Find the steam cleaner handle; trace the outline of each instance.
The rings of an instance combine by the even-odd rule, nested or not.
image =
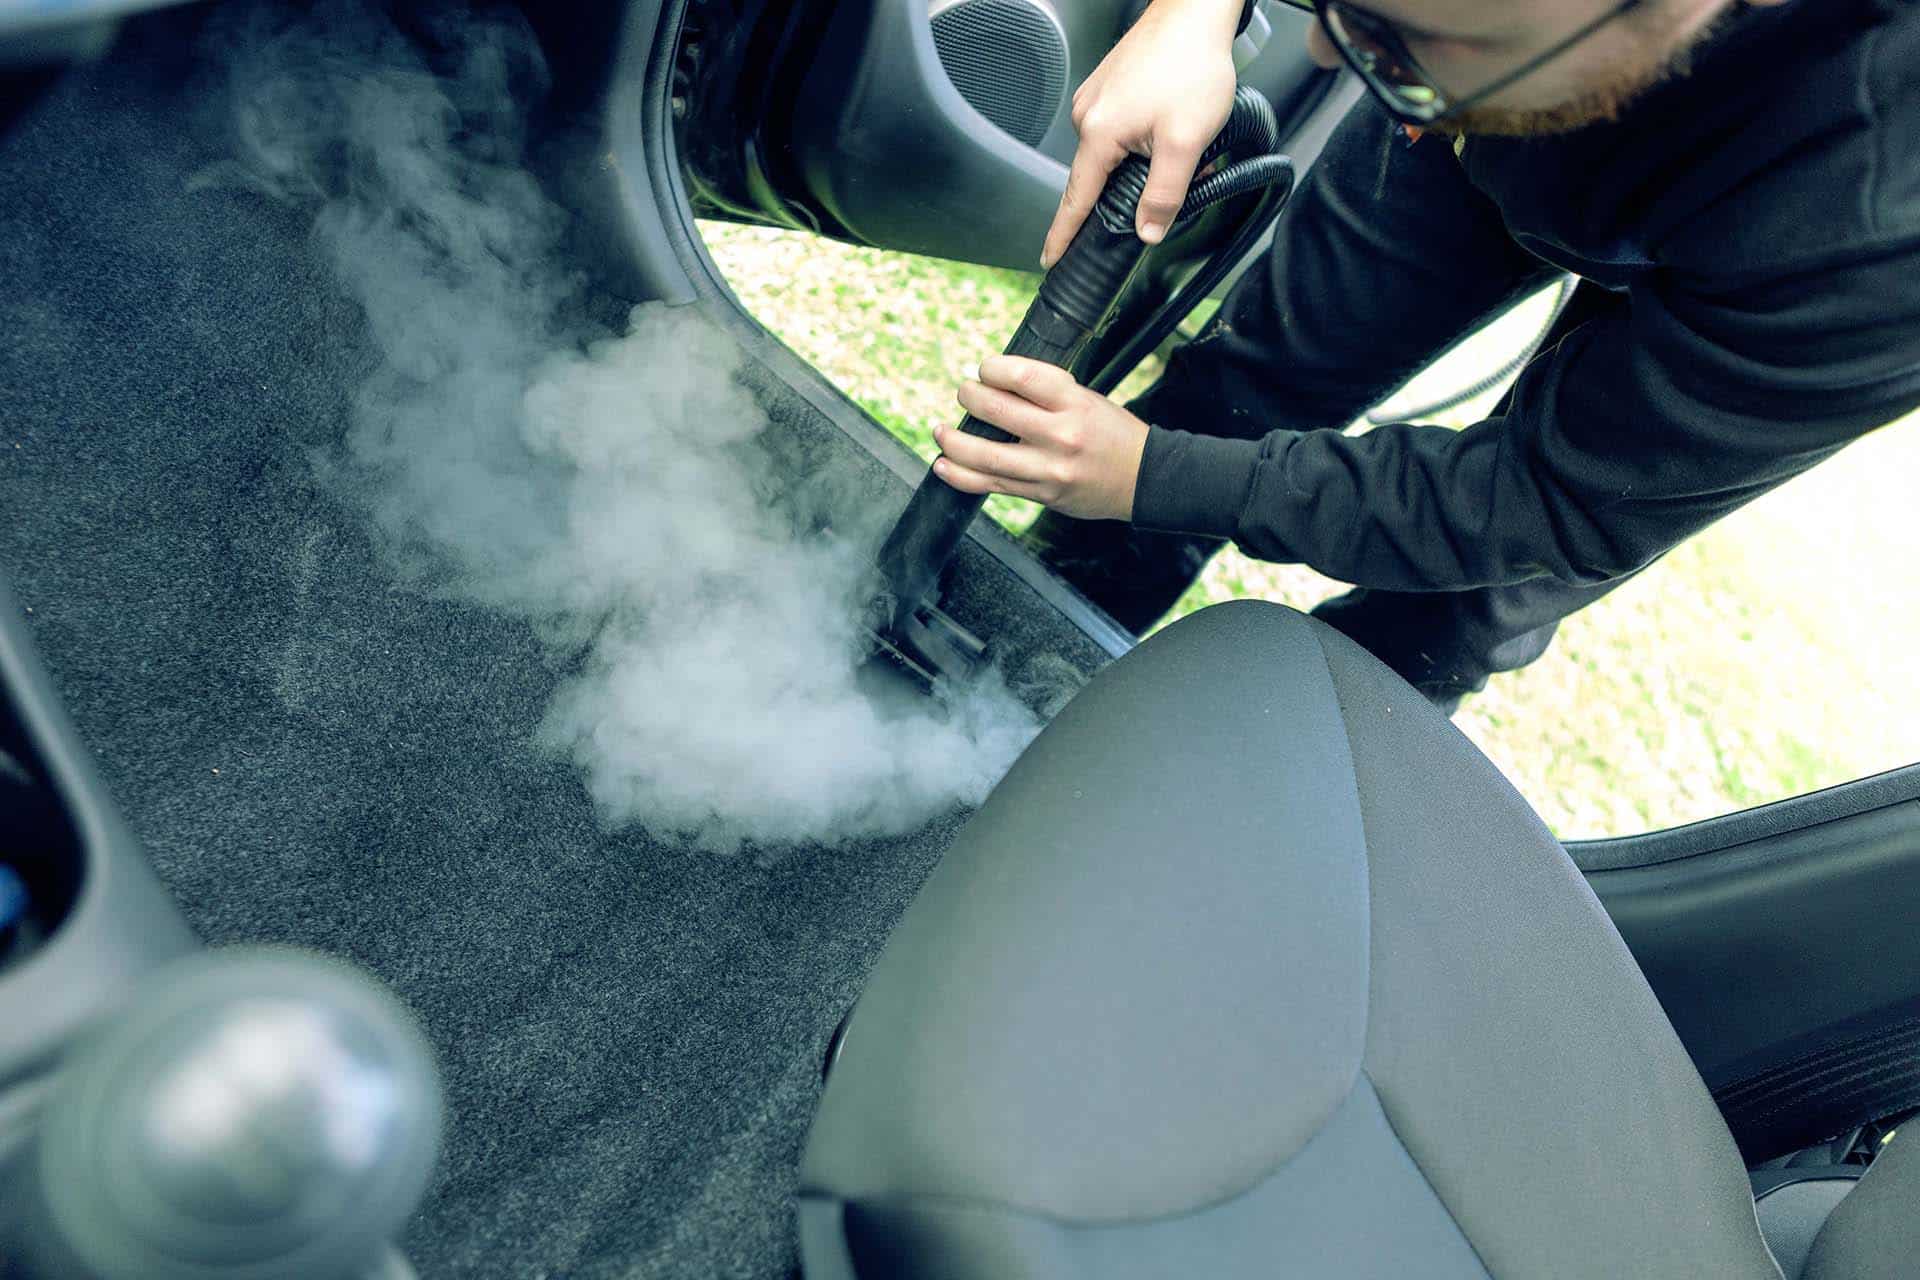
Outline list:
[[[1111,230],[1097,214],[1089,216],[1060,259],[1043,279],[1037,295],[1005,349],[1005,354],[1027,357],[1060,367],[1079,377],[1085,373],[1075,365],[1145,254],[1147,248],[1129,223],[1122,232]],[[958,427],[972,435],[1006,443],[1014,436],[969,414],[964,417]]]
[[[1045,279],[1005,352],[1045,361],[1080,376],[1085,372],[1075,367],[1099,325],[1147,250],[1128,221],[1123,232],[1110,229],[1097,214],[1091,215]],[[877,567],[886,586],[886,623],[896,629],[932,594],[941,569],[947,564],[984,501],[984,495],[964,493],[928,471],[877,555]],[[1010,442],[1015,436],[968,414],[959,423],[960,431],[999,442]]]

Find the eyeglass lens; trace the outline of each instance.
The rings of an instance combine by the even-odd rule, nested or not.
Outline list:
[[[1443,106],[1443,96],[1424,71],[1414,65],[1401,39],[1392,28],[1370,15],[1333,0],[1326,0],[1320,6],[1333,39],[1345,48],[1360,70],[1410,107],[1425,110],[1432,110]]]

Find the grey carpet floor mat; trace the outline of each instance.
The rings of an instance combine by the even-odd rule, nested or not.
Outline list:
[[[338,439],[348,398],[367,373],[359,312],[329,285],[300,212],[232,194],[187,193],[183,179],[208,161],[182,122],[196,108],[168,78],[110,62],[70,74],[21,116],[0,145],[0,555],[63,697],[151,860],[206,942],[287,941],[348,956],[388,982],[424,1019],[449,1086],[449,1135],[432,1196],[404,1241],[425,1276],[776,1276],[793,1268],[791,1196],[825,1042],[897,917],[963,818],[957,812],[904,839],[724,857],[601,827],[573,770],[527,749],[527,736],[561,675],[523,622],[394,587],[359,520],[316,487],[310,453]]]

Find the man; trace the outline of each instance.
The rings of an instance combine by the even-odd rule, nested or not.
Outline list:
[[[1543,652],[1558,622],[1716,519],[1920,404],[1920,0],[1368,0],[1366,7],[1329,0],[1308,39],[1317,62],[1354,65],[1372,94],[1342,124],[1282,218],[1270,257],[1241,280],[1208,330],[1173,356],[1161,382],[1126,410],[1038,363],[995,355],[959,391],[968,411],[1021,437],[1004,446],[945,430],[937,470],[957,488],[1027,496],[1050,506],[1031,536],[1041,554],[1136,631],[1169,607],[1224,537],[1260,559],[1304,563],[1357,588],[1316,609],[1444,707]],[[1189,182],[1200,147],[1226,116],[1238,0],[1157,0],[1075,95],[1080,148],[1043,257],[1061,253],[1115,164],[1130,150],[1154,158],[1138,230],[1157,241]],[[1573,302],[1493,417],[1459,432],[1401,423],[1351,437],[1339,430],[1466,330],[1566,270],[1582,278]]]

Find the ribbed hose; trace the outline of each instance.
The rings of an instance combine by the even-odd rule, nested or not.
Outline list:
[[[1042,360],[1081,376],[1080,359],[1147,251],[1135,230],[1135,216],[1151,164],[1131,155],[1115,169],[1089,217],[1044,280],[1005,353]],[[898,637],[904,623],[933,591],[938,578],[985,498],[960,492],[928,472],[880,550],[876,563],[884,587],[875,603],[876,623]],[[1236,152],[1255,154],[1193,184],[1175,222],[1187,219],[1218,202],[1293,178],[1290,160],[1271,154],[1279,139],[1272,106],[1255,89],[1238,89],[1227,123],[1203,153],[1202,166]],[[1009,433],[968,415],[958,425],[963,432],[1000,442],[1014,439]]]
[[[1086,370],[1082,385],[1105,396],[1111,394],[1121,382],[1168,339],[1200,300],[1207,298],[1242,264],[1272,227],[1293,193],[1292,173],[1266,187],[1242,221],[1234,238],[1201,262],[1173,294],[1160,304],[1099,368]]]
[[[1254,159],[1203,178],[1191,186],[1175,220],[1176,224],[1235,194],[1241,194],[1253,187],[1241,185],[1227,191],[1222,181],[1247,165],[1266,160],[1285,160],[1271,154],[1279,142],[1279,128],[1272,105],[1261,93],[1247,86],[1238,87],[1227,122],[1202,153],[1196,172],[1228,153],[1250,154]],[[1129,154],[1112,172],[1093,211],[1110,232],[1132,233],[1139,202],[1143,195],[1152,162],[1146,158]]]
[[[1289,157],[1282,155],[1263,155],[1240,162],[1204,179],[1192,189],[1182,207],[1180,218],[1186,218],[1223,201],[1264,188],[1292,181],[1293,163]]]

